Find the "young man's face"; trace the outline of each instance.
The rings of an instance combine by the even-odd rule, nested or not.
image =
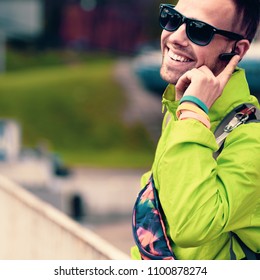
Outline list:
[[[162,63],[161,72],[162,78],[169,83],[176,84],[180,76],[190,69],[199,67],[205,64],[217,76],[224,68],[227,64],[218,58],[221,53],[230,52],[236,43],[223,36],[216,34],[207,46],[200,46],[195,44],[188,39],[185,29],[187,24],[182,24],[176,31],[170,32],[163,30],[161,37]],[[198,1],[190,0],[180,0],[176,6],[176,10],[186,17],[203,21],[217,28],[239,33],[241,33],[239,29],[237,31],[238,24],[234,26],[234,21],[236,13],[234,3],[230,0],[202,0]]]

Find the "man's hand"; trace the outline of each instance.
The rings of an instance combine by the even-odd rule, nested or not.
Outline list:
[[[240,55],[235,55],[230,61],[224,69],[218,76],[214,76],[214,75],[208,67],[204,65],[196,69],[196,68],[188,71],[180,77],[176,85],[176,99],[179,100],[183,96],[187,95],[191,95],[196,97],[206,104],[209,109],[216,100],[220,97],[225,86],[229,80],[238,63],[240,59]]]

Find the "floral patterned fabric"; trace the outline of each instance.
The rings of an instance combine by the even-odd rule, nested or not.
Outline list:
[[[172,251],[168,237],[166,233],[165,226],[162,217],[162,211],[152,176],[146,186],[142,189],[137,198],[133,211],[133,233],[135,241],[139,249],[142,259],[147,260],[172,260],[176,259]]]

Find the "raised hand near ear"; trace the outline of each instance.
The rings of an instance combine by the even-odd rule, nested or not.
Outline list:
[[[179,100],[182,96],[189,95],[199,98],[209,109],[214,103],[221,95],[225,86],[229,80],[238,63],[240,59],[240,55],[235,55],[230,61],[221,73],[216,77],[208,67],[204,65],[198,68],[193,69],[188,71],[180,77],[175,87],[176,89],[176,99]]]

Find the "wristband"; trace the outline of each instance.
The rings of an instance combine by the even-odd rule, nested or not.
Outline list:
[[[192,103],[189,103],[185,101],[185,102],[179,105],[177,109],[176,114],[177,118],[179,118],[182,113],[187,110],[190,111],[197,113],[200,115],[201,115],[207,119],[208,120],[210,120],[208,115],[201,109],[196,105]]]
[[[209,111],[208,108],[204,102],[203,102],[198,98],[194,96],[188,95],[187,96],[183,96],[180,101],[180,104],[185,101],[188,101],[193,103],[200,107],[207,115]]]
[[[209,129],[210,129],[210,123],[207,119],[200,115],[196,113],[189,111],[185,111],[187,112],[182,113],[180,116],[179,120],[183,120],[189,118],[195,119],[199,121]]]

